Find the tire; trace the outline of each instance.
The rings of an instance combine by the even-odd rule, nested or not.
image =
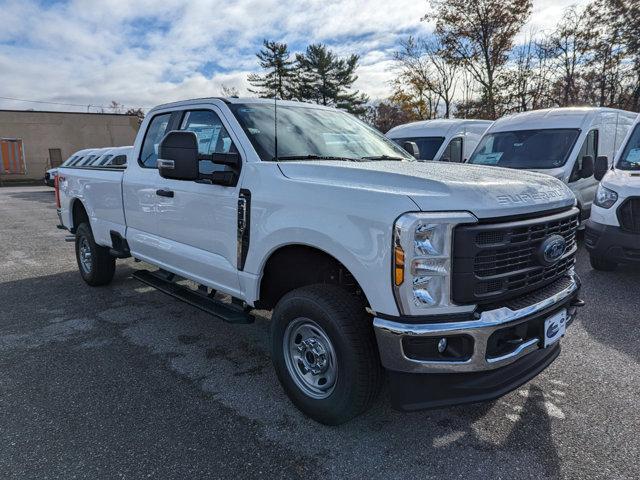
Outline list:
[[[365,310],[364,304],[357,298],[338,286],[319,284],[300,288],[286,294],[277,304],[272,315],[271,328],[272,359],[279,380],[290,399],[305,415],[323,424],[330,425],[339,425],[366,411],[371,405],[380,391],[383,371],[380,362],[371,320]]]
[[[96,244],[90,227],[88,223],[81,223],[76,230],[75,248],[78,267],[83,280],[89,285],[94,286],[100,286],[109,284],[114,276],[115,268],[115,257],[111,256],[107,247],[103,247]]]
[[[616,263],[606,259],[604,257],[596,256],[590,253],[590,263],[593,269],[601,271],[614,271],[617,267]]]

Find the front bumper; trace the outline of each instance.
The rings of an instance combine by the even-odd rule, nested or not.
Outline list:
[[[376,317],[373,322],[383,367],[391,371],[413,373],[461,373],[489,371],[506,366],[541,348],[543,343],[542,336],[528,338],[520,344],[514,344],[513,350],[493,357],[488,352],[488,345],[491,335],[499,330],[529,322],[541,321],[564,308],[567,308],[567,325],[572,322],[577,312],[578,296],[580,281],[577,275],[571,271],[561,289],[541,299],[536,298],[537,291],[531,297],[533,302],[518,309],[503,307],[482,312],[479,317],[461,321],[417,324],[404,323]],[[427,360],[412,358],[405,353],[404,339],[453,337],[463,336],[472,340],[471,352],[468,357],[460,360],[437,359]]]
[[[620,227],[609,225],[605,225],[588,220],[586,223],[585,240],[585,245],[590,254],[618,263],[627,263],[640,262],[640,235],[624,231]]]

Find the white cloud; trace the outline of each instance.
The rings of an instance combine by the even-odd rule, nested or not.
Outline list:
[[[157,103],[193,97],[218,95],[222,84],[235,87],[246,93],[248,74],[258,68],[255,54],[264,38],[286,41],[296,49],[313,42],[326,42],[341,55],[357,53],[362,57],[356,87],[375,99],[388,96],[392,51],[398,40],[412,33],[424,34],[430,31],[431,26],[419,20],[427,8],[427,3],[411,0],[296,1],[260,0],[241,0],[227,3],[216,0],[166,1],[142,0],[75,0],[46,7],[33,0],[0,0],[3,24],[0,34],[0,96],[88,105],[108,104],[112,99],[129,106],[149,107]],[[552,28],[565,6],[575,2],[566,0],[534,0],[534,13],[530,24],[538,31]],[[0,100],[0,108],[26,108],[71,109],[65,106],[42,105]]]

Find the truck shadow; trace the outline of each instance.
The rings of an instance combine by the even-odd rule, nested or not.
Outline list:
[[[28,201],[33,202],[43,203],[55,208],[55,198],[54,189],[48,190],[37,190],[31,191],[13,192],[9,192],[5,194],[10,197],[15,199]]]
[[[578,253],[584,257],[584,261],[579,263],[586,266],[578,271],[582,282],[581,298],[585,300],[586,304],[579,314],[578,319],[593,338],[633,358],[636,362],[640,362],[640,351],[637,340],[640,336],[640,324],[635,315],[629,315],[629,312],[640,312],[640,268],[631,265],[619,266],[614,272],[603,272],[594,270],[589,267],[588,256],[584,250]]]
[[[68,355],[74,355],[74,348],[93,349],[110,348],[116,341],[143,348],[148,361],[144,365],[123,363],[123,368],[140,369],[158,368],[158,357],[161,367],[186,381],[195,396],[208,398],[212,415],[233,411],[229,420],[242,419],[260,425],[260,436],[299,452],[301,458],[311,454],[321,467],[320,476],[367,476],[373,478],[400,476],[407,478],[450,476],[462,466],[475,478],[510,477],[523,466],[523,455],[544,477],[557,478],[560,474],[560,461],[552,436],[552,420],[545,405],[549,402],[537,380],[496,402],[408,414],[399,413],[389,408],[386,389],[371,411],[340,427],[324,427],[304,417],[285,396],[271,367],[268,338],[269,319],[261,315],[253,325],[228,325],[152,289],[130,278],[135,266],[128,261],[120,263],[113,282],[108,288],[92,288],[85,285],[76,271],[1,283],[3,314],[0,323],[0,352],[29,350],[28,355],[38,355],[38,347],[55,342],[68,346]],[[97,379],[120,390],[128,388],[111,378]],[[130,411],[126,424],[135,424],[142,412]],[[216,431],[198,433],[211,436],[206,440],[215,443]],[[95,364],[96,376],[103,370]],[[337,472],[330,464],[340,465]]]

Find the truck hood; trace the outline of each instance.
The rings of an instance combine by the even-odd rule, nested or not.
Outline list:
[[[603,186],[615,191],[622,199],[630,196],[637,196],[640,192],[640,171],[635,171],[615,169],[608,171],[602,181]]]
[[[575,196],[562,182],[550,176],[526,171],[476,165],[434,162],[371,161],[365,162],[330,161],[306,161],[302,162],[282,162],[278,164],[283,174],[292,180],[405,195],[409,196],[421,211],[469,211],[479,218],[491,218],[531,213],[571,206],[575,203]]]

